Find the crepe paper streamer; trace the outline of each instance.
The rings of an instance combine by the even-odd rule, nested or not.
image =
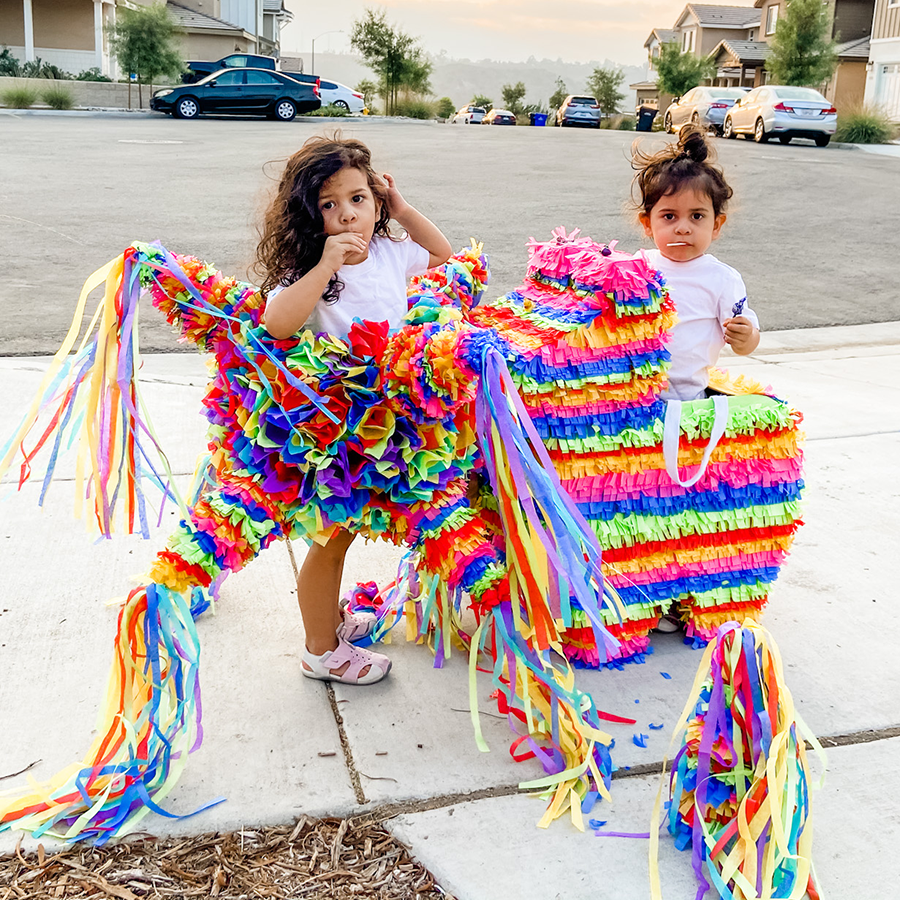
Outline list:
[[[623,832],[599,831],[600,830],[594,832],[596,836],[607,837],[613,837],[631,839],[637,839],[646,840],[650,838],[650,832],[635,833]]]
[[[636,746],[642,748],[647,748],[647,740],[649,739],[649,735],[641,733],[639,734],[634,734],[632,738],[632,743]]]
[[[746,303],[747,298],[745,297],[735,303],[732,310],[732,316],[739,316],[742,312]]]
[[[664,724],[657,724],[649,723],[648,727],[652,730],[661,730],[664,728]]]
[[[663,678],[667,680],[671,680],[672,676],[669,673],[665,672],[660,672],[660,674]]]
[[[597,829],[601,828],[607,824],[608,820],[589,819],[589,825],[591,829]]]
[[[804,738],[818,752],[825,771],[824,751],[796,713],[790,691],[785,684],[780,656],[770,635],[753,620],[723,625],[707,649],[672,741],[683,734],[681,748],[673,759],[669,780],[668,828],[678,849],[692,848],[692,862],[698,883],[698,899],[712,889],[724,900],[756,900],[760,898],[802,898],[813,885],[811,854],[812,846],[811,789]],[[651,897],[661,898],[658,871],[658,837],[650,842]],[[654,827],[659,825],[660,795],[654,807]]]

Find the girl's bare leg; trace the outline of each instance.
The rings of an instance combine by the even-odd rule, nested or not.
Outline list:
[[[338,643],[336,632],[342,621],[339,605],[340,585],[346,552],[356,535],[342,530],[335,533],[326,545],[312,544],[298,574],[297,585],[298,601],[306,635],[306,649],[315,657],[337,649]],[[342,674],[348,663],[333,671],[337,675]],[[360,674],[364,677],[368,670],[367,666]]]

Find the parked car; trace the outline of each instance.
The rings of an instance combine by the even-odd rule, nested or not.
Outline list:
[[[580,95],[569,95],[558,109],[556,115],[556,123],[560,126],[582,125],[599,128],[601,116],[600,108],[595,97]]]
[[[683,96],[675,100],[666,110],[664,120],[665,131],[671,134],[690,122],[704,129],[714,128],[720,134],[727,111],[735,102],[747,93],[748,88],[734,88],[699,86],[690,90]]]
[[[341,83],[320,79],[319,86],[320,94],[323,106],[334,106],[342,108],[352,113],[361,113],[365,108],[365,102],[364,95]]]
[[[243,53],[234,53],[216,61],[202,61],[194,60],[186,62],[187,70],[182,76],[182,81],[186,84],[195,83],[208,75],[225,68],[241,68],[250,67],[266,69],[276,71],[276,60],[272,57]]]
[[[795,137],[813,139],[818,147],[826,147],[837,127],[837,110],[820,92],[810,88],[775,85],[766,85],[754,89],[738,100],[727,113],[723,126],[723,137],[733,138],[740,134],[762,143],[774,136],[787,145]]]
[[[480,124],[486,114],[486,110],[482,107],[473,105],[468,105],[461,108],[454,116],[451,120],[449,124]]]
[[[494,108],[484,116],[480,123],[483,125],[516,125],[516,117],[511,111]]]
[[[192,119],[203,113],[214,113],[265,115],[283,121],[291,121],[298,112],[308,112],[320,108],[321,101],[317,84],[302,83],[278,72],[254,68],[223,69],[193,84],[158,90],[152,96],[150,105],[152,109],[181,118]]]

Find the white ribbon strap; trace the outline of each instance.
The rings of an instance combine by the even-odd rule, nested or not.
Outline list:
[[[678,463],[682,402],[677,400],[668,400],[665,415],[663,445],[663,450],[667,473],[672,481],[683,487],[691,487],[702,477],[705,472],[712,453],[725,432],[729,414],[728,396],[718,395],[713,398],[715,416],[710,438],[697,471],[690,479],[682,481],[679,474]]]

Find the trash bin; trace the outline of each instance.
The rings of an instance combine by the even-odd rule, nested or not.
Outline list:
[[[533,112],[529,114],[530,122],[531,126],[545,126],[547,119],[547,114]]]
[[[658,112],[656,108],[645,106],[641,106],[638,111],[636,130],[642,132],[651,132],[653,122]]]

